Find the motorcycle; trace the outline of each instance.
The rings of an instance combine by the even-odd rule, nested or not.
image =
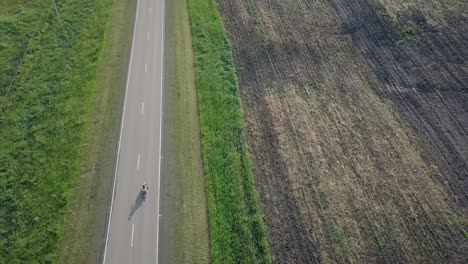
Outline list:
[[[147,185],[146,184],[146,183],[142,185],[141,193],[143,198],[144,198],[146,197],[148,193],[148,189],[149,189]]]

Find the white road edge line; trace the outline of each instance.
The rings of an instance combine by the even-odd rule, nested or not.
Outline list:
[[[141,114],[143,117],[144,111],[144,102],[142,102]]]
[[[163,98],[163,87],[164,81],[163,83],[164,69],[164,47],[165,25],[165,1],[167,0],[162,0],[162,22],[161,55],[161,89],[160,96],[161,100],[160,107],[160,126],[159,153],[159,157],[161,157],[162,130]],[[157,210],[158,216],[160,213],[160,199],[161,195],[160,192],[161,188],[160,184],[161,180],[161,158],[159,159],[158,180],[158,199]],[[158,263],[159,237],[159,215],[157,219],[156,236],[156,264]]]
[[[116,163],[114,177],[113,182],[113,186],[111,202],[109,216],[108,224],[107,228],[105,245],[103,261],[102,263],[105,264],[106,260],[106,256],[108,243],[110,226],[112,215],[114,197],[115,195],[116,179],[118,172],[118,167],[119,163],[122,135],[123,127],[125,116],[126,105],[128,89],[129,82],[133,56],[134,43],[135,39],[139,8],[139,0],[137,0],[137,5],[136,14],[134,22],[133,36],[130,56],[129,65],[127,76],[127,81],[125,90],[124,105],[123,104],[122,118],[118,146]]]
[[[132,224],[132,228],[131,241],[131,247],[133,247],[134,235],[134,224]]]

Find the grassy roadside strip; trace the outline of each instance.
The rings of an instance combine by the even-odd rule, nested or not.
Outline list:
[[[166,2],[167,12],[166,34],[165,67],[164,120],[163,129],[163,153],[162,210],[162,230],[160,243],[161,247],[162,263],[173,263],[180,264],[184,263],[203,264],[210,263],[209,236],[206,193],[201,154],[200,134],[195,83],[195,75],[190,26],[187,7],[187,0],[174,0]]]
[[[255,188],[249,155],[246,146],[245,140],[242,109],[231,51],[215,1],[211,0],[188,0],[189,11],[195,56],[196,80],[201,133],[202,155],[207,187],[210,231],[211,255],[212,263],[270,263],[271,259],[266,238],[266,233]]]
[[[1,98],[4,103],[1,114],[0,139],[0,230],[1,234],[0,263],[52,263],[57,261],[57,243],[63,228],[65,214],[69,207],[74,188],[79,180],[80,166],[82,160],[96,88],[97,65],[102,54],[102,43],[112,4],[112,0],[97,1],[93,0],[63,0],[58,2],[64,26],[60,26],[52,10],[47,15],[36,36],[31,40],[29,48],[10,92]]]
[[[58,246],[58,263],[72,264],[77,263],[100,263],[104,236],[106,230],[108,206],[112,189],[112,184],[115,161],[116,148],[118,140],[124,90],[126,81],[134,18],[136,9],[136,0],[112,0],[109,23],[106,27],[103,43],[102,57],[99,61],[96,84],[97,88],[89,121],[84,153],[80,169],[80,179],[77,181]]]
[[[209,236],[206,193],[201,154],[200,134],[195,83],[195,75],[190,27],[186,0],[174,0],[166,2],[167,11],[166,31],[165,58],[165,85],[164,98],[163,151],[162,210],[162,231],[160,239],[162,263],[181,263],[205,264],[210,263]]]

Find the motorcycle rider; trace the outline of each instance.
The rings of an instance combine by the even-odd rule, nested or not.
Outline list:
[[[149,189],[145,181],[142,185],[142,191],[146,193],[148,190]]]

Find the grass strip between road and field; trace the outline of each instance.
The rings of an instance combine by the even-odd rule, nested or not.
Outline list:
[[[65,215],[68,213],[75,189],[83,173],[82,163],[89,131],[92,111],[95,102],[97,70],[102,57],[103,40],[108,23],[114,0],[63,0],[57,2],[62,21],[60,25],[51,3],[29,1],[26,5],[41,14],[41,20],[34,23],[34,35],[30,29],[23,33],[24,24],[15,25],[15,21],[2,25],[29,37],[27,44],[17,44],[24,47],[16,50],[27,50],[21,60],[12,60],[13,67],[6,68],[5,72],[17,72],[7,92],[1,92],[0,133],[0,234],[0,263],[53,263],[58,261],[59,241],[64,231]]]
[[[194,56],[192,47],[190,25],[186,0],[172,0],[166,2],[167,14],[165,41],[165,75],[163,141],[163,156],[162,207],[161,231],[160,242],[161,262],[179,264],[187,263],[196,264],[210,264],[210,256],[207,200],[201,153],[200,133],[195,82]]]
[[[210,234],[211,258],[213,263],[270,263],[271,259],[267,243],[265,227],[262,217],[254,182],[250,159],[247,149],[242,108],[231,50],[215,1],[211,0],[188,0],[196,71],[196,83],[200,123],[203,165],[207,188]]]

